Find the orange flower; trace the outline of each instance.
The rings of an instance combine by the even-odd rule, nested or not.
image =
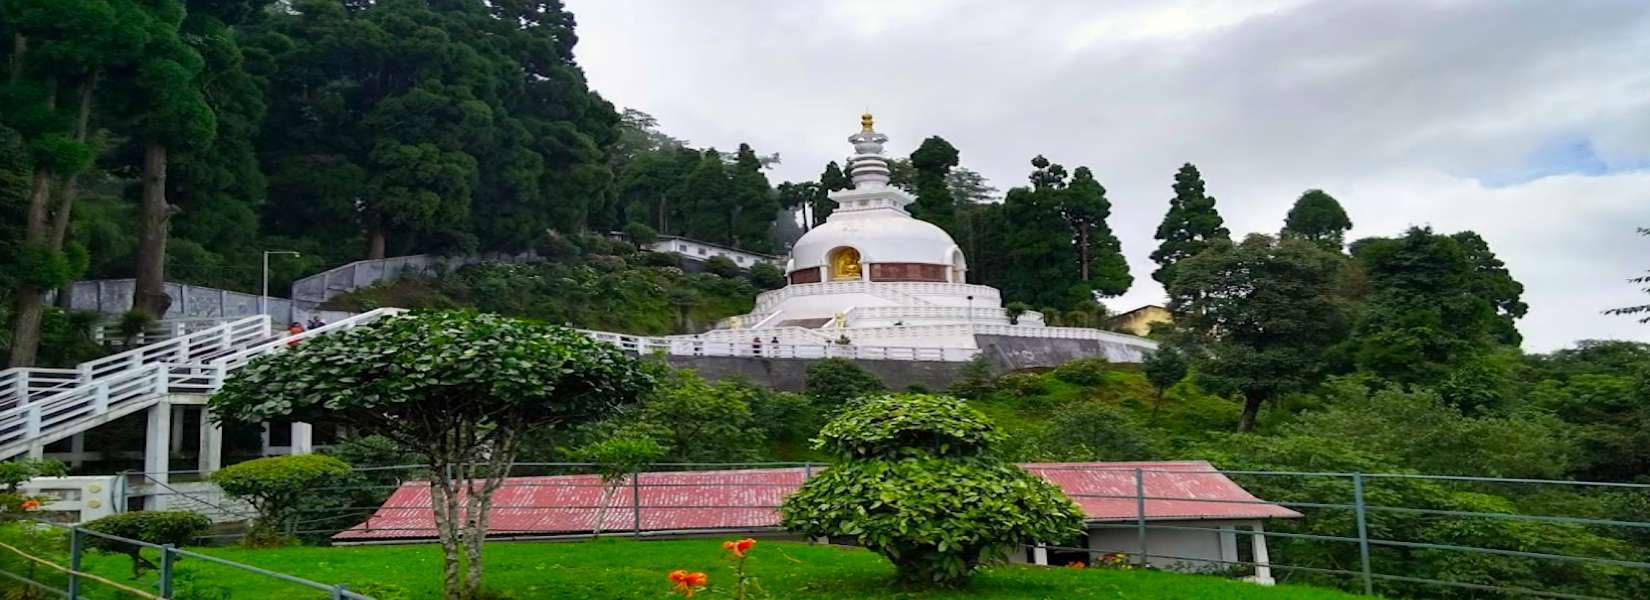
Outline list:
[[[1074,569],[1083,569],[1087,567],[1086,563],[1079,561],[1073,561],[1065,565],[1069,568]]]
[[[701,588],[705,587],[708,582],[708,576],[701,572],[688,572],[684,570],[673,570],[668,577],[675,585],[671,592],[679,594],[686,598],[690,598]]]
[[[21,504],[21,508],[26,511],[30,510],[34,510],[40,507],[40,503],[36,500],[30,499],[25,501]]]
[[[724,541],[723,548],[729,550],[737,558],[745,558],[747,551],[756,544],[756,540],[749,538],[736,541]]]

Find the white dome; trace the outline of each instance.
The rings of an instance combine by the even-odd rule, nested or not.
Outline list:
[[[950,235],[937,226],[888,209],[859,212],[841,212],[832,214],[828,221],[805,234],[792,247],[789,271],[826,266],[832,251],[845,246],[858,250],[862,263],[920,263],[952,266],[957,263],[961,251]]]

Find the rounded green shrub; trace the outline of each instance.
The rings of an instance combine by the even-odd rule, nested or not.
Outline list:
[[[316,454],[269,457],[244,462],[224,468],[212,474],[210,479],[231,497],[247,501],[259,513],[244,541],[253,546],[279,544],[283,539],[280,532],[281,525],[301,508],[303,504],[316,493],[315,488],[350,475],[350,468],[348,464],[334,457]]]
[[[894,564],[900,581],[908,585],[945,587],[965,584],[970,573],[984,561],[996,559],[1024,544],[1067,539],[1080,532],[1083,513],[1052,484],[997,457],[990,447],[999,437],[989,420],[960,400],[943,396],[903,394],[870,397],[845,411],[823,429],[815,447],[838,456],[839,461],[823,473],[810,479],[781,506],[784,527],[811,537],[850,535]]]
[[[804,393],[819,407],[829,410],[867,395],[885,391],[886,387],[880,379],[851,360],[843,358],[828,358],[810,364],[804,372]]]
[[[191,543],[211,527],[211,521],[205,516],[197,513],[184,511],[144,511],[110,515],[86,523],[81,527],[95,533],[159,545],[185,546]],[[134,577],[141,575],[146,570],[158,567],[140,554],[143,546],[98,535],[87,535],[83,537],[88,548],[102,552],[125,555],[131,558]]]
[[[1099,386],[1105,383],[1106,375],[1111,366],[1108,360],[1103,357],[1087,357],[1066,362],[1053,370],[1053,376],[1062,381],[1076,385],[1088,387]]]

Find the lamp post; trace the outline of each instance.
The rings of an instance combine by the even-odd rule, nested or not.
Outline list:
[[[301,256],[300,252],[292,251],[266,251],[262,253],[262,287],[261,294],[259,298],[259,310],[260,314],[267,314],[267,301],[269,290],[269,257],[272,255],[291,255],[296,258]]]

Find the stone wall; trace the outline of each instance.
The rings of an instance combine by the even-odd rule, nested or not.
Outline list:
[[[976,344],[991,362],[996,372],[1005,372],[1028,368],[1056,366],[1074,359],[1102,356],[1115,363],[1139,363],[1143,358],[1143,352],[1147,351],[1137,346],[1101,340],[1085,339],[1041,338],[997,335],[976,335]]]
[[[163,318],[168,319],[203,318],[232,318],[258,315],[260,311],[260,303],[257,295],[199,286],[168,282],[164,290],[173,301]],[[134,294],[135,282],[131,279],[76,281],[70,287],[69,308],[73,310],[113,314],[125,313],[131,309]],[[263,310],[279,324],[307,321],[310,316],[318,316],[328,323],[353,315],[347,312],[314,310],[284,298],[268,297],[262,304]]]
[[[1108,343],[1096,340],[1032,338],[989,335],[978,335],[977,342],[991,365],[993,373],[1000,374],[1023,369],[1053,367],[1075,359],[1107,355]],[[746,357],[669,355],[666,359],[671,366],[692,369],[711,382],[739,376],[758,384],[782,391],[802,391],[807,367],[818,360]],[[913,384],[931,391],[942,391],[961,376],[965,362],[878,360],[855,360],[858,365],[877,376],[892,390],[903,391]]]
[[[794,359],[739,357],[683,356],[671,355],[666,358],[670,366],[692,369],[710,382],[739,377],[776,390],[802,392],[805,370],[818,359]],[[912,385],[918,385],[931,391],[941,391],[960,376],[960,370],[966,363],[954,362],[894,361],[882,360],[857,360],[857,364],[879,377],[890,389],[902,391]]]

